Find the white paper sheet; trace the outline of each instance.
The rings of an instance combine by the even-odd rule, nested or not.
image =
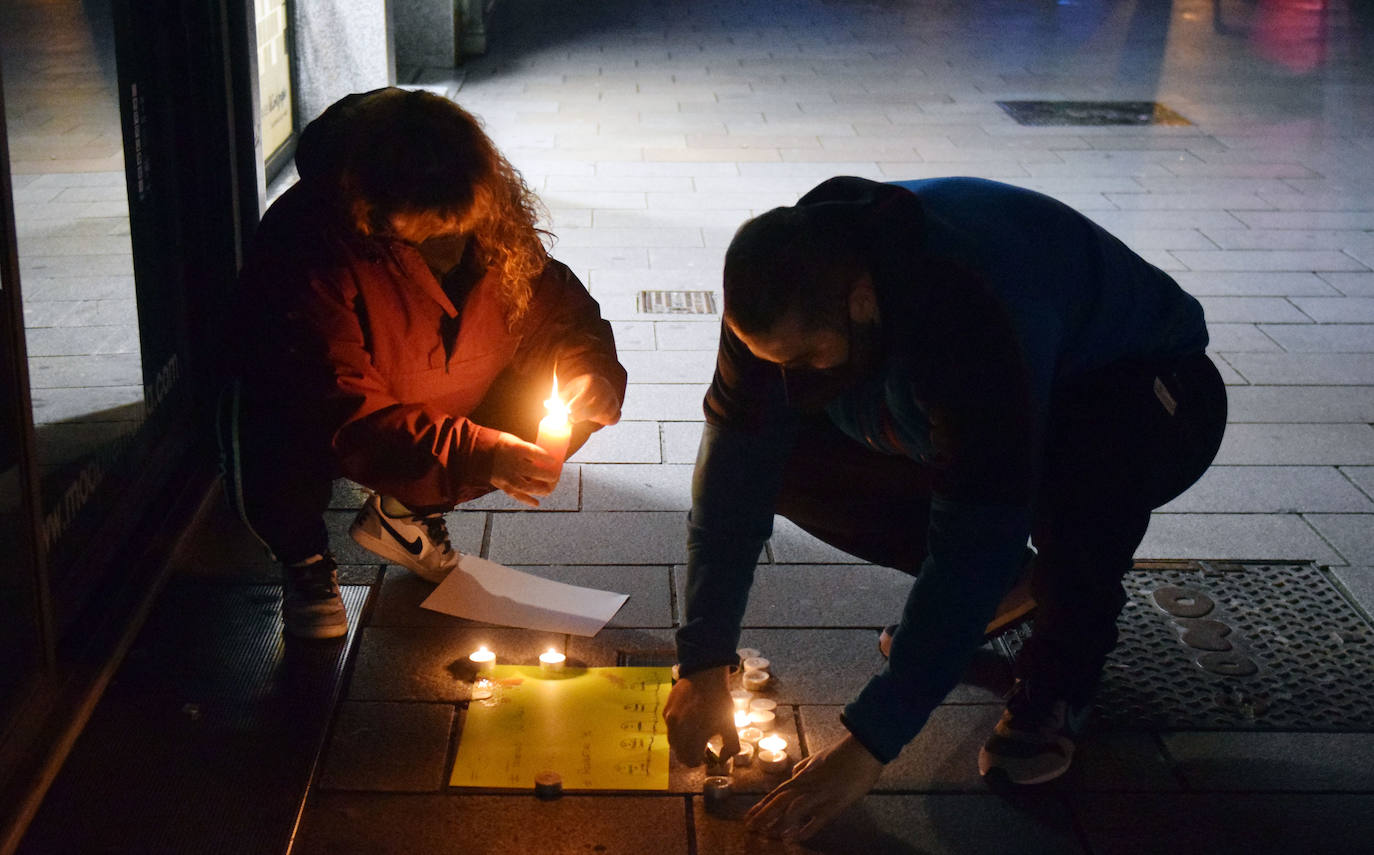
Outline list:
[[[598,633],[628,599],[628,595],[570,585],[531,575],[479,557],[465,554],[460,557],[459,565],[420,605],[425,608],[467,619],[514,627],[587,636]]]

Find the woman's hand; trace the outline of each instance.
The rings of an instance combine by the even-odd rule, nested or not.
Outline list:
[[[527,442],[512,434],[503,432],[499,436],[493,455],[491,484],[516,500],[531,507],[538,507],[540,501],[535,497],[546,496],[552,492],[558,481],[561,469],[561,461],[537,445]]]
[[[559,384],[559,395],[569,406],[569,417],[572,422],[591,421],[604,426],[612,425],[620,421],[621,401],[612,383],[599,375],[581,374]]]
[[[876,783],[884,765],[848,733],[841,741],[801,761],[790,778],[752,807],[746,817],[749,829],[776,838],[804,841],[810,838],[852,804],[867,794]]]
[[[673,686],[663,709],[670,746],[680,763],[691,768],[699,765],[704,761],[706,744],[713,735],[721,735],[723,742],[721,757],[732,757],[739,752],[738,736],[734,720],[734,705],[730,694],[728,666],[708,669],[680,679]]]

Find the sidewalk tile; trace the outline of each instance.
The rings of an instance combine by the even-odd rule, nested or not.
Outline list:
[[[442,788],[446,781],[445,763],[455,711],[453,705],[380,702],[344,702],[338,706],[319,786],[325,790],[359,790],[389,792],[433,792]]]
[[[1268,354],[1254,353],[1229,355],[1226,360],[1251,383],[1258,385],[1317,386],[1335,385],[1374,386],[1374,354]]]
[[[778,565],[762,565],[757,569],[744,621],[746,627],[870,627],[876,629],[893,622],[899,617],[913,583],[913,578],[896,570],[867,564],[821,565]]]
[[[1219,512],[1242,513],[1291,513],[1317,511],[1340,512],[1374,512],[1374,503],[1351,484],[1334,466],[1231,466],[1214,464],[1190,490],[1158,510],[1165,513],[1212,513]]]
[[[1300,297],[1292,297],[1292,302],[1305,313],[1320,323],[1336,324],[1341,323],[1374,323],[1374,297]]]
[[[583,467],[582,503],[586,511],[623,511],[642,510],[665,511],[688,511],[691,506],[691,483],[694,466],[682,464],[635,465],[631,464],[596,464]]]
[[[780,516],[775,516],[773,536],[768,540],[775,562],[782,563],[852,564],[856,561],[855,557],[816,538],[788,519]]]
[[[1340,514],[1304,513],[1304,517],[1346,560],[1344,564],[1367,566],[1374,565],[1374,514]]]
[[[644,383],[633,381],[633,374],[632,381],[627,390],[622,415],[625,420],[642,420],[687,421],[700,420],[703,416],[702,403],[708,384]]]
[[[1350,466],[1340,468],[1340,471],[1367,495],[1374,499],[1374,466]]]
[[[854,698],[872,676],[882,667],[883,661],[877,649],[876,638],[872,630],[824,629],[768,629],[746,628],[741,635],[740,646],[758,649],[770,662],[771,684],[767,694],[782,704],[845,704]]]
[[[1374,621],[1374,566],[1362,566],[1360,567],[1337,567],[1331,568],[1331,572],[1353,599],[1363,610],[1366,616]]]
[[[1374,734],[1364,733],[1175,732],[1163,734],[1161,738],[1177,772],[1191,790],[1234,792],[1374,791]]]
[[[567,584],[628,594],[629,598],[607,624],[607,628],[666,628],[674,626],[672,583],[671,572],[668,566],[622,566],[554,565],[550,566],[517,566],[513,568],[527,573]]]
[[[663,462],[671,464],[695,464],[704,425],[703,421],[693,422],[666,422],[661,425],[663,446]]]
[[[1285,350],[1291,352],[1322,353],[1374,353],[1374,323],[1356,322],[1358,318],[1352,317],[1350,323],[1322,323],[1318,325],[1261,325],[1259,329]]]
[[[617,424],[598,431],[589,438],[586,444],[572,456],[572,462],[580,464],[611,463],[658,463],[662,458],[658,423],[651,421],[622,421]]]
[[[584,512],[577,514],[497,514],[492,521],[489,556],[492,560],[507,564],[681,564],[686,558],[686,514],[682,512]]]
[[[1228,417],[1231,424],[1268,422],[1285,423],[1374,423],[1374,387],[1342,386],[1311,386],[1303,387],[1258,385],[1228,388]]]
[[[346,698],[359,701],[398,701],[467,702],[471,696],[471,682],[475,674],[467,656],[484,644],[496,653],[501,664],[537,664],[539,654],[552,645],[561,645],[564,635],[488,626],[454,618],[442,626],[365,627],[360,634]]]
[[[1199,296],[1208,323],[1286,323],[1305,324],[1312,323],[1312,319],[1304,314],[1286,299],[1274,297]]]
[[[1239,560],[1310,560],[1326,564],[1346,564],[1301,517],[1291,514],[1165,514],[1155,513],[1142,543],[1134,555],[1139,559],[1208,559],[1223,558]]]
[[[1296,325],[1271,325],[1264,327],[1247,323],[1208,323],[1209,340],[1208,349],[1217,352],[1275,352],[1283,349],[1263,330],[1270,329],[1307,329]]]

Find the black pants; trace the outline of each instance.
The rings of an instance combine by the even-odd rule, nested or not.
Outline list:
[[[1107,368],[1065,390],[1052,404],[1041,482],[1034,508],[1032,542],[1038,551],[1031,588],[1039,607],[1032,636],[1018,661],[1019,670],[1079,703],[1092,694],[1106,657],[1117,641],[1116,620],[1126,600],[1121,582],[1147,529],[1151,511],[1185,491],[1208,468],[1220,445],[1226,421],[1225,386],[1209,357],[1199,354],[1164,365],[1122,364]],[[915,574],[926,556],[926,531],[931,491],[931,473],[912,460],[879,454],[851,440],[822,418],[808,423],[787,468],[777,511],[822,540],[861,559]]]
[[[217,418],[221,473],[228,500],[243,521],[279,561],[288,565],[327,551],[329,544],[323,515],[330,503],[333,481],[343,476],[331,447],[317,438],[322,434],[318,426],[304,423],[312,409],[302,404],[291,408],[269,405],[254,397],[252,390],[236,381],[221,393]],[[506,431],[533,443],[543,411],[529,407],[528,376],[514,371],[500,375],[469,419],[483,426]],[[567,454],[576,451],[591,434],[590,425],[575,425]],[[413,508],[417,513],[446,512],[453,506]]]

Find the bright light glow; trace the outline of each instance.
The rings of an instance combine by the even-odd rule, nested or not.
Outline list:
[[[734,716],[735,726],[737,730],[747,727],[750,723],[750,716],[749,712],[741,710],[736,710]]]
[[[546,423],[548,427],[566,427],[569,423],[569,406],[559,398],[557,375],[553,379],[551,395],[545,402],[547,414],[541,425],[542,427]]]
[[[788,745],[787,739],[777,734],[771,734],[758,741],[758,746],[760,750],[775,751],[784,751]]]

